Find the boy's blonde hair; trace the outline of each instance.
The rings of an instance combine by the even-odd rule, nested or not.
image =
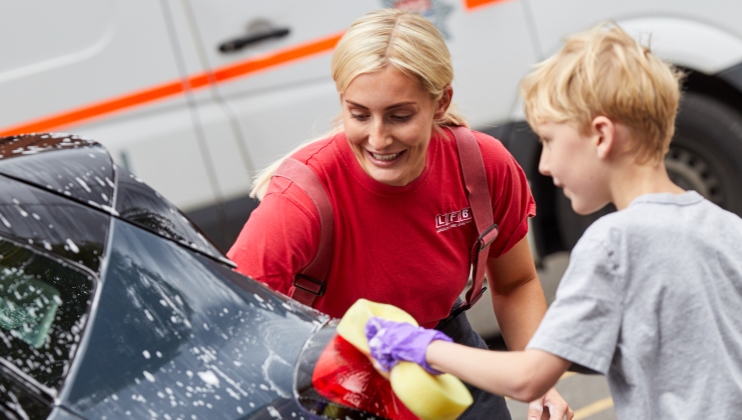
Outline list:
[[[548,122],[571,124],[583,134],[587,134],[593,119],[599,115],[630,127],[635,141],[631,150],[639,162],[661,161],[668,150],[674,131],[675,120],[680,97],[680,81],[683,76],[681,72],[653,55],[648,48],[641,45],[616,24],[612,22],[604,22],[588,30],[568,37],[562,49],[550,58],[540,63],[521,83],[521,92],[525,105],[526,118],[531,127]]]

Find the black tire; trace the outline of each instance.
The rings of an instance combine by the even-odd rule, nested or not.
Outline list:
[[[682,188],[695,190],[711,201],[723,208],[742,216],[742,189],[739,184],[742,179],[742,114],[725,104],[710,97],[693,93],[686,93],[682,101],[676,124],[676,132],[665,160],[670,178]],[[601,216],[615,210],[612,205],[592,215],[580,216],[573,212],[568,199],[560,191],[557,195],[556,210],[563,242],[568,249],[572,248],[587,227]]]

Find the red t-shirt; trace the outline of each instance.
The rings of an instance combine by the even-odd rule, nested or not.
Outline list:
[[[326,294],[315,300],[314,308],[334,317],[341,317],[358,298],[395,305],[410,313],[422,326],[432,327],[448,315],[456,299],[466,287],[470,268],[470,250],[478,235],[471,214],[462,178],[456,143],[450,131],[446,130],[447,138],[434,134],[427,152],[426,167],[420,176],[410,184],[400,187],[380,183],[369,176],[358,163],[343,133],[307,146],[292,156],[312,168],[325,186],[333,208],[334,222],[334,245],[333,262],[326,280]],[[317,209],[302,189],[285,178],[276,177],[272,179],[264,199],[252,213],[235,243],[227,254],[237,265],[237,270],[266,284],[277,291],[289,294],[293,287],[293,276],[310,263],[317,251],[320,230]],[[500,142],[483,133],[473,132],[482,152],[493,202],[494,220],[499,226],[499,235],[491,246],[490,257],[499,257],[527,234],[527,219],[535,214],[535,206],[524,172]]]

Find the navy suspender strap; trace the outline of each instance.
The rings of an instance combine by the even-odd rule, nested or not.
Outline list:
[[[456,139],[462,173],[476,227],[479,235],[471,251],[471,258],[472,264],[471,271],[473,284],[466,294],[466,301],[452,312],[453,317],[472,307],[481,297],[486,289],[484,282],[486,264],[489,251],[489,246],[496,238],[498,234],[498,226],[494,223],[492,203],[481,151],[476,139],[469,129],[465,127],[449,127]]]
[[[461,168],[469,202],[479,236],[471,251],[471,268],[473,283],[466,295],[466,301],[454,310],[455,316],[469,308],[480,299],[485,290],[484,279],[489,246],[498,235],[498,227],[493,221],[493,212],[489,188],[481,152],[476,139],[469,129],[462,127],[449,127],[455,138],[458,149]],[[311,263],[294,277],[294,289],[290,297],[308,306],[312,306],[316,298],[324,294],[327,275],[332,261],[334,232],[332,206],[322,183],[312,169],[295,159],[286,158],[273,175],[286,178],[294,182],[306,192],[317,208],[320,219],[320,240],[317,253]]]
[[[314,258],[302,272],[297,274],[294,279],[294,289],[289,296],[293,299],[308,306],[312,306],[316,298],[323,295],[325,291],[325,282],[332,262],[334,233],[332,206],[323,185],[313,170],[303,163],[291,158],[287,158],[281,164],[273,175],[289,179],[303,189],[314,203],[317,208],[320,221],[320,239],[317,253]]]

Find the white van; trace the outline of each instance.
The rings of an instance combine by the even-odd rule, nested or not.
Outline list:
[[[512,152],[529,175],[540,210],[533,222],[533,236],[539,256],[570,248],[592,218],[577,217],[550,181],[537,173],[539,144],[523,122],[517,84],[532,64],[555,52],[564,36],[610,18],[637,36],[649,39],[656,54],[688,70],[685,97],[679,117],[677,135],[667,159],[668,168],[679,185],[696,190],[727,209],[742,215],[742,196],[738,185],[742,172],[742,2],[732,0],[244,0],[41,0],[3,2],[0,16],[0,135],[47,131],[73,132],[105,143],[120,164],[131,170],[192,216],[223,250],[231,244],[255,203],[247,197],[252,175],[301,141],[326,131],[340,107],[329,69],[331,49],[351,20],[380,7],[408,7],[426,14],[446,36],[455,64],[454,100],[475,128],[496,135]]]

